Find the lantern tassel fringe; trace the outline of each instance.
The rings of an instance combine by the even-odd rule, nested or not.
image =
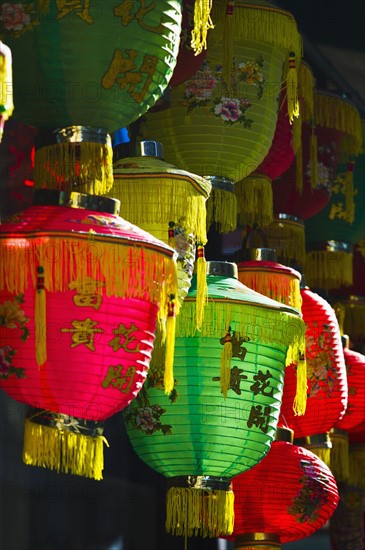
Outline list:
[[[208,293],[208,289],[206,275],[206,260],[204,254],[204,249],[202,246],[198,246],[197,257],[197,283],[196,306],[196,326],[198,330],[202,330],[201,329],[204,319],[205,308],[207,303]]]
[[[37,289],[35,295],[35,336],[36,358],[37,363],[39,367],[43,366],[47,359],[47,338],[46,307],[46,293],[44,287],[44,271],[42,267],[38,267],[37,279]]]
[[[252,272],[244,270],[239,271],[239,281],[248,287],[277,301],[295,308],[301,311],[302,304],[302,300],[300,292],[300,284],[298,279],[290,278],[288,276],[275,273],[275,278],[269,271],[258,271]]]
[[[301,358],[298,363],[296,370],[297,383],[296,388],[296,394],[294,400],[293,406],[293,410],[295,415],[300,416],[304,415],[306,410],[307,396],[307,367],[305,359]]]
[[[113,174],[113,151],[109,145],[88,142],[76,143],[61,143],[43,147],[36,150],[34,172],[35,188],[45,188],[66,191],[75,191],[98,195],[102,195],[110,191],[114,183]]]
[[[296,67],[295,54],[294,52],[290,52],[289,57],[289,66],[286,79],[286,88],[287,96],[288,114],[289,120],[292,125],[294,119],[299,117],[300,111],[300,106],[298,96],[298,76]]]
[[[306,122],[312,119],[314,114],[314,95],[315,81],[312,70],[310,68],[305,62],[301,61],[299,65],[298,72],[298,83],[299,95],[301,99],[301,106],[300,119]]]
[[[330,463],[331,461],[331,470],[337,481],[347,481],[349,477],[349,444],[348,437],[349,436],[330,432],[330,436],[332,445]]]
[[[303,190],[303,163],[302,140],[302,122],[301,118],[294,118],[292,126],[292,144],[295,157],[296,181],[296,188],[301,194]]]
[[[242,225],[252,226],[255,224],[261,227],[265,227],[271,224],[274,218],[273,205],[273,195],[271,181],[268,177],[258,174],[253,174],[236,183],[234,187],[237,200],[238,222]]]
[[[209,29],[213,29],[214,27],[211,17],[211,12],[213,0],[195,0],[194,9],[194,27],[191,33],[191,48],[195,51],[195,55],[199,55],[202,51],[207,49],[207,34]]]
[[[365,487],[365,478],[364,474],[365,468],[365,445],[363,444],[354,446],[350,445],[349,460],[349,485],[361,487]]]
[[[168,533],[179,536],[187,536],[218,537],[222,535],[228,535],[233,532],[234,514],[234,496],[232,491],[212,490],[205,490],[190,488],[172,487],[167,491],[166,504],[166,522],[165,526]]]
[[[103,436],[91,437],[85,435],[38,424],[26,418],[24,433],[23,462],[28,465],[43,467],[63,473],[69,473],[98,480],[102,480],[102,473],[104,465],[103,450],[104,443],[108,445],[106,440]]]
[[[304,227],[289,221],[275,220],[268,228],[265,235],[268,240],[269,247],[276,248],[275,243],[280,243],[280,251],[278,255],[283,257],[286,261],[290,262],[295,257],[301,266],[303,266],[305,261],[305,236]]]
[[[331,469],[331,449],[329,448],[320,447],[310,445],[309,450],[315,454],[320,460],[325,463],[327,467]]]
[[[219,233],[223,234],[234,231],[237,225],[237,199],[235,194],[229,191],[222,189],[212,189],[211,194],[206,204],[206,214],[207,220],[206,225],[208,229],[214,223],[216,226]]]
[[[353,281],[353,256],[352,252],[334,251],[311,251],[307,253],[305,265],[308,285],[311,287],[315,287],[327,290],[343,286],[351,286]]]
[[[170,394],[173,389],[174,385],[173,367],[174,359],[175,336],[176,330],[176,324],[175,301],[174,297],[170,297],[169,310],[166,325],[166,339],[165,344],[166,348],[165,355],[164,383],[165,394]]]

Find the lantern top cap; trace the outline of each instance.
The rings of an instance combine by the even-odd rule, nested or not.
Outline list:
[[[277,254],[275,249],[267,248],[247,248],[241,251],[242,255],[242,261],[248,260],[263,261],[273,262],[276,263],[277,261]]]
[[[80,209],[91,210],[101,213],[106,213],[115,215],[119,215],[120,207],[120,201],[116,199],[102,196],[84,194],[72,191],[62,191],[46,189],[39,189],[34,191],[33,206],[61,206]]]
[[[238,272],[237,265],[234,263],[222,261],[207,261],[206,266],[206,274],[212,276],[228,277],[238,279]]]
[[[129,142],[121,143],[114,147],[113,152],[113,158],[114,162],[120,159],[132,157],[149,157],[158,158],[163,160],[163,147],[161,143],[157,141],[149,140],[141,140],[143,141]]]
[[[88,142],[89,143],[97,143],[101,145],[105,145],[111,148],[112,146],[112,141],[107,129],[89,126],[74,125],[60,128],[45,129],[38,134],[35,138],[35,148],[40,149],[47,146],[64,143],[72,143],[76,144]]]
[[[354,250],[352,244],[346,242],[333,240],[328,240],[326,241],[320,241],[309,243],[308,247],[308,251],[320,251],[339,252],[343,252],[350,253]]]
[[[274,215],[276,221],[281,220],[287,221],[290,222],[294,222],[304,226],[304,222],[300,217],[285,213],[276,213],[275,216]]]
[[[205,178],[204,179],[210,182],[212,186],[212,189],[221,189],[230,192],[234,193],[234,180],[232,179],[221,176],[213,175],[207,175],[203,177]]]
[[[281,426],[277,427],[274,439],[276,441],[283,442],[287,442],[293,444],[294,438],[294,431],[289,428]]]

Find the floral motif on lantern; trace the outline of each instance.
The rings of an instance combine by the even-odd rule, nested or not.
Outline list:
[[[39,24],[35,17],[36,14],[34,4],[14,3],[4,3],[1,7],[0,21],[2,22],[2,27],[7,31],[11,33],[16,37],[18,37],[22,34],[33,29],[33,25]]]
[[[13,329],[20,328],[21,332],[21,341],[25,342],[29,335],[29,331],[26,325],[30,319],[24,315],[25,314],[24,310],[20,309],[20,306],[24,301],[23,295],[19,295],[10,300],[8,300],[0,304],[0,327],[4,327],[6,329]],[[24,369],[15,367],[13,364],[13,358],[16,352],[11,346],[7,345],[0,348],[0,379],[7,379],[13,374],[18,378],[25,378]]]
[[[265,80],[261,71],[264,61],[262,56],[258,59],[248,61],[237,64],[234,60],[231,72],[231,83],[229,87],[225,86],[222,76],[222,66],[216,66],[214,72],[206,60],[193,78],[187,81],[185,85],[185,100],[181,103],[187,106],[187,112],[199,107],[204,107],[209,115],[220,118],[223,122],[229,125],[233,125],[236,123],[242,123],[245,128],[250,128],[254,121],[246,116],[246,112],[252,107],[252,100],[244,96],[245,86],[257,88],[257,101],[263,96]]]
[[[332,339],[330,327],[327,325],[323,325],[322,330],[318,338],[311,331],[307,331],[306,336],[306,352],[307,370],[308,392],[308,397],[315,397],[321,390],[330,398],[337,380],[336,359],[333,348],[331,346]],[[313,328],[317,328],[317,323],[313,323]]]
[[[301,460],[301,467],[303,468],[304,474],[300,479],[302,486],[296,495],[293,499],[293,504],[288,508],[288,512],[294,516],[298,516],[296,518],[299,523],[310,522],[315,522],[318,518],[318,511],[327,503],[326,485],[329,480],[325,475],[319,474],[314,466],[307,460]]]

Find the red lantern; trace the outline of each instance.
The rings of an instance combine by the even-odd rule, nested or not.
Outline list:
[[[346,370],[339,327],[335,313],[329,303],[306,287],[301,289],[303,318],[306,326],[307,397],[306,413],[302,416],[295,416],[292,406],[296,385],[296,374],[294,365],[290,365],[286,368],[283,397],[281,411],[281,424],[290,427],[294,432],[296,438],[306,438],[310,436],[311,449],[329,464],[329,446],[325,445],[323,449],[317,451],[317,446],[315,436],[325,434],[339,422],[345,413],[348,396]],[[324,436],[325,442],[330,438]]]
[[[235,521],[234,525],[235,549],[273,549],[281,548],[281,544],[307,537],[322,527],[330,517],[336,508],[339,498],[335,479],[326,465],[310,451],[294,445],[287,439],[272,442],[270,450],[263,460],[252,468],[233,479]],[[287,437],[290,430],[278,429],[279,438]]]
[[[365,423],[365,357],[364,355],[349,349],[345,347],[344,352],[344,356],[347,374],[348,388],[348,403],[346,412],[342,419],[337,423],[335,427],[341,430],[344,430],[350,433],[354,431],[354,432]]]
[[[26,421],[24,459],[29,464],[44,465],[101,479],[101,470],[94,471],[94,452],[99,453],[103,445],[100,437],[77,438],[77,425],[82,424],[79,420],[102,421],[127,405],[138,393],[146,377],[153,345],[157,315],[163,320],[174,305],[170,297],[177,294],[177,275],[172,248],[107,210],[120,202],[105,198],[45,191],[35,194],[39,205],[31,207],[1,225],[0,250],[2,259],[0,275],[1,387],[15,400],[68,417],[58,424],[53,415],[48,426],[42,414]]]

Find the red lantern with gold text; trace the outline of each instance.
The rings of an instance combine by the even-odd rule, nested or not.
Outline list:
[[[281,548],[281,544],[307,537],[322,527],[331,516],[336,508],[339,498],[336,482],[328,467],[310,451],[292,444],[292,432],[287,429],[278,428],[276,436],[277,440],[272,443],[270,450],[263,460],[249,470],[239,475],[233,479],[235,521],[233,534],[236,549],[272,550]]]
[[[24,461],[28,464],[46,466],[52,469],[101,479],[103,438],[94,426],[124,407],[137,395],[147,374],[153,344],[157,317],[166,325],[167,345],[174,320],[172,298],[177,294],[177,275],[173,249],[113,213],[119,202],[111,199],[53,191],[39,191],[35,196],[37,204],[14,216],[1,225],[0,241],[1,247],[0,296],[1,364],[0,385],[12,398],[46,412],[32,412],[25,425]],[[91,420],[90,432],[85,425]]]
[[[330,464],[330,443],[328,433],[342,418],[347,407],[348,395],[346,370],[339,327],[335,313],[326,300],[311,291],[308,287],[301,288],[303,318],[306,325],[306,336],[307,392],[306,413],[302,416],[295,416],[292,405],[296,383],[296,374],[294,365],[287,366],[285,375],[280,424],[288,427],[294,430],[295,438],[311,438],[305,442],[326,464]]]

